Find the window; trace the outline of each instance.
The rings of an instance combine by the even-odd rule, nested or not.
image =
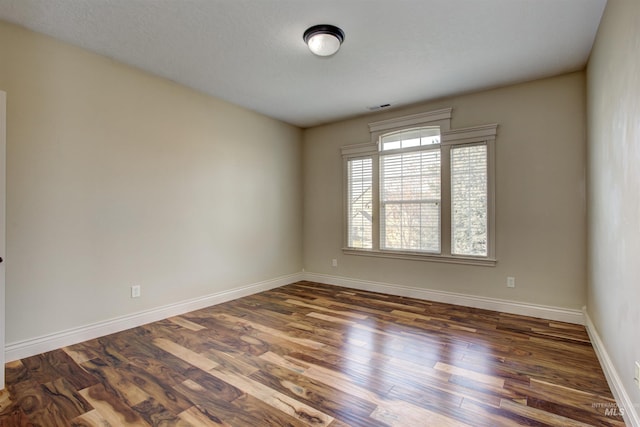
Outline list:
[[[493,152],[497,125],[487,125],[470,128],[450,130],[451,108],[370,124],[372,143],[346,146],[342,150],[345,161],[346,190],[345,253],[494,265]]]
[[[354,248],[372,248],[372,220],[373,216],[372,205],[373,200],[372,177],[372,158],[362,158],[349,160],[348,181],[348,197],[349,201],[348,208],[349,225],[348,246]]]
[[[439,128],[421,128],[381,137],[379,160],[380,164],[380,212],[381,240],[380,245],[382,249],[440,253],[440,182],[441,178],[440,133]],[[393,142],[386,142],[390,137]]]
[[[470,146],[454,146],[451,150],[451,201],[452,223],[452,254],[460,255],[483,256],[488,256],[487,248],[488,236],[487,224],[488,206],[487,146],[483,144]]]

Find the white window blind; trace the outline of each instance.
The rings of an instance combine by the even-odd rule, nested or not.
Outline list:
[[[422,150],[380,155],[380,192],[381,214],[381,249],[400,250],[438,253],[440,249],[440,178],[441,158],[439,144]]]
[[[352,159],[348,161],[348,246],[352,248],[371,249],[373,244],[372,233],[373,224],[372,220],[373,210],[373,202],[372,157],[364,158]]]
[[[488,256],[488,232],[487,228],[488,214],[487,145],[474,145],[470,146],[452,146],[451,151],[451,187],[452,255]]]

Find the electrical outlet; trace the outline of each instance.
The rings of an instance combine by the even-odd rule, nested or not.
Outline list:
[[[332,267],[334,267],[334,268],[338,266],[338,262],[337,259],[332,259]]]
[[[132,285],[131,288],[131,298],[137,298],[141,296],[141,286],[139,285]]]
[[[507,276],[507,287],[510,288],[515,288],[515,277],[513,277],[509,276],[508,278]]]
[[[635,361],[635,373],[634,378],[636,382],[636,384],[640,389],[640,363],[639,361]]]

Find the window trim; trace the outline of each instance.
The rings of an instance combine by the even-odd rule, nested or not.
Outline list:
[[[450,129],[451,108],[439,110],[375,122],[369,124],[371,138],[370,142],[343,146],[341,150],[343,161],[343,254],[399,259],[429,261],[485,266],[495,266],[497,262],[495,248],[495,142],[498,124],[488,124],[456,129]],[[440,126],[441,144],[441,163],[448,165],[441,170],[441,243],[440,254],[380,249],[380,200],[379,141],[381,135],[422,126]],[[451,200],[450,151],[451,147],[482,144],[487,146],[487,256],[470,256],[452,255],[451,250],[452,229],[451,222]],[[373,218],[372,231],[373,249],[348,248],[348,165],[349,159],[372,158],[373,176],[372,182],[373,198]]]

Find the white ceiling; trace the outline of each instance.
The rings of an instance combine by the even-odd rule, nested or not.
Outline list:
[[[584,69],[607,0],[183,0],[0,0],[0,18],[126,63],[244,107],[301,127],[307,127],[365,113],[369,107],[390,103],[392,107]],[[315,24],[334,24],[345,30],[346,38],[340,51],[332,57],[322,58],[312,55],[302,40],[304,30]]]

